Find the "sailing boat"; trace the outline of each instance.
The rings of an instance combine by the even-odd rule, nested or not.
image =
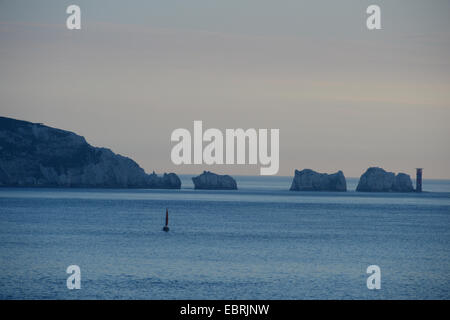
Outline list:
[[[166,214],[165,225],[162,230],[166,232],[170,231],[169,230],[168,223],[168,210],[166,207]]]

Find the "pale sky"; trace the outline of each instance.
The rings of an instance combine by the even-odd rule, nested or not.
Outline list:
[[[169,1],[0,1],[0,115],[35,122],[72,131],[84,136],[91,145],[111,148],[115,152],[132,158],[148,172],[198,173],[205,169],[221,173],[259,175],[259,165],[204,166],[190,165],[175,166],[170,159],[172,130],[186,128],[193,132],[193,120],[202,120],[204,128],[275,128],[280,129],[280,175],[293,175],[294,169],[310,168],[322,172],[342,170],[347,177],[358,177],[370,166],[380,166],[390,171],[402,171],[414,176],[416,167],[424,167],[424,178],[450,178],[450,1],[361,1],[279,1],[189,0]],[[381,8],[382,30],[369,31],[366,27],[366,7],[377,3]],[[82,30],[66,29],[66,7],[71,4],[80,5],[82,14]]]

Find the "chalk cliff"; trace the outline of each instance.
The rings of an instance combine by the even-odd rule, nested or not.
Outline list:
[[[151,188],[180,189],[181,181],[177,175],[172,173],[159,177],[154,173],[149,175],[133,160],[115,153],[108,149],[94,147],[87,143],[84,137],[71,132],[46,126],[41,124],[0,117],[0,186],[53,187],[100,187],[123,188]]]
[[[345,177],[342,171],[337,171],[339,172],[333,174],[321,173],[316,172],[310,169],[306,169],[299,171],[295,169],[295,176],[294,176],[290,190],[293,191],[345,191],[347,190]]]
[[[192,178],[194,185],[195,189],[223,190],[237,190],[237,184],[235,180],[231,176],[227,175],[219,175],[208,171],[204,171],[201,175]]]
[[[381,168],[377,167],[370,167],[361,177],[357,186],[356,191],[367,192],[413,192],[414,190],[410,176],[404,173],[399,173],[396,175],[392,172],[388,172]]]

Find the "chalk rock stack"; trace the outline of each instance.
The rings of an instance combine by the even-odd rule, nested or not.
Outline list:
[[[237,190],[237,184],[235,180],[231,176],[227,175],[219,175],[208,171],[204,171],[201,175],[192,178],[193,183],[194,183],[194,189],[216,190]]]
[[[339,171],[333,174],[321,173],[316,172],[310,169],[305,169],[300,171],[295,170],[295,176],[294,176],[290,190],[293,191],[345,191],[347,190],[345,177],[342,171]]]
[[[370,167],[360,178],[356,191],[367,192],[413,192],[414,190],[410,176],[404,173],[399,173],[396,175],[392,172],[388,172],[381,168],[377,167]]]

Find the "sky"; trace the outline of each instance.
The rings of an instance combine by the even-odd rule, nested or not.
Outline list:
[[[359,177],[369,166],[380,166],[389,171],[404,172],[414,176],[416,167],[424,167],[424,178],[450,179],[450,18],[450,1],[380,0],[308,1],[185,0],[175,1],[0,1],[0,115],[44,124],[79,133],[92,145],[110,148],[115,152],[132,158],[147,171],[195,174],[205,170],[236,175],[259,175],[259,165],[174,165],[169,157],[174,143],[170,142],[171,132],[180,127],[193,132],[193,120],[202,120],[204,128],[230,129],[239,128],[276,128],[280,130],[280,175],[293,175],[294,169],[308,168],[321,172],[343,171],[347,177]],[[372,4],[380,5],[382,30],[366,29],[366,8]],[[68,30],[66,9],[71,3],[81,7],[81,30]]]

